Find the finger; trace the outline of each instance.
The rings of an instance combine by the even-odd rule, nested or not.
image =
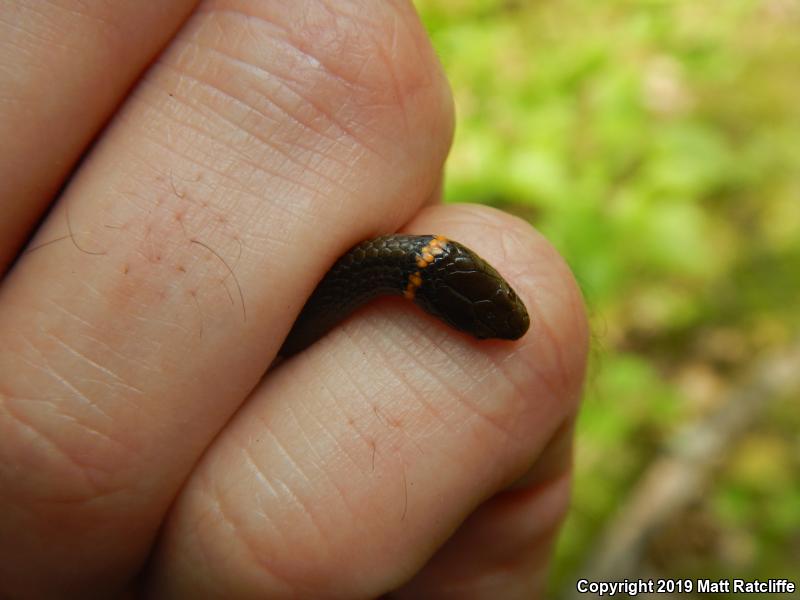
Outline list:
[[[0,513],[10,516],[0,524],[0,582],[14,590],[37,590],[42,595],[99,595],[130,579],[145,559],[164,512],[200,454],[263,375],[310,290],[337,255],[358,239],[393,229],[410,217],[434,186],[449,143],[450,120],[448,91],[413,9],[406,3],[223,0],[202,5],[142,81],[81,167],[26,254],[0,288]]]
[[[311,597],[373,597],[396,587],[418,570],[477,506],[529,470],[559,429],[574,419],[586,358],[586,322],[579,293],[563,261],[526,223],[482,207],[448,206],[428,209],[408,226],[413,233],[436,232],[469,245],[495,265],[525,301],[532,315],[532,330],[518,342],[478,341],[450,329],[398,299],[372,303],[312,347],[271,373],[204,457],[174,507],[153,565],[152,585],[167,597],[190,597],[207,589],[222,597],[266,597],[302,594]]]
[[[433,189],[426,199],[425,205],[435,206],[441,204],[442,202],[444,190],[444,172],[442,171],[439,176],[434,185]]]
[[[44,3],[33,0],[7,0],[0,12],[0,137],[4,142],[0,147],[0,271],[2,275],[84,150],[145,66],[167,42],[197,1],[185,0],[157,3],[126,0],[115,2],[88,2],[77,0]]]
[[[413,579],[390,596],[394,598],[501,598],[526,600],[545,597],[547,570],[556,536],[569,504],[573,427],[570,423],[558,429],[528,473],[511,487],[500,492],[478,507]]]

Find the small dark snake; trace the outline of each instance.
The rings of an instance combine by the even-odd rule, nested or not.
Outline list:
[[[400,295],[412,300],[425,311],[437,317],[455,329],[468,333],[479,339],[495,338],[515,341],[528,330],[530,320],[526,308],[512,288],[498,272],[475,253],[459,243],[435,235],[386,235],[362,242],[343,255],[326,274],[307,302],[278,354],[286,358],[309,346],[363,304],[381,295]]]

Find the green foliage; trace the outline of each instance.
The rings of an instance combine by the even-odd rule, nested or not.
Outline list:
[[[562,537],[553,586],[559,590],[582,561],[597,532],[672,431],[698,415],[746,372],[756,355],[797,338],[800,324],[800,85],[796,70],[800,57],[800,10],[795,3],[776,0],[674,1],[609,1],[417,0],[417,5],[453,84],[459,121],[445,189],[446,199],[494,204],[530,220],[566,256],[588,300],[597,342],[579,433],[574,509]],[[791,410],[789,398],[760,426],[759,441],[746,440],[724,467],[701,509],[715,525],[720,544],[752,549],[729,560],[714,556],[696,556],[697,567],[706,577],[736,569],[737,577],[788,574],[800,563],[800,452],[796,434],[781,432]],[[681,576],[679,561],[666,575]]]

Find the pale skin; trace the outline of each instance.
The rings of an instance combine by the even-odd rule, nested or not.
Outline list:
[[[6,0],[0,13],[0,288],[0,597],[19,598],[152,596],[157,598],[374,597],[532,598],[541,595],[555,538],[569,502],[572,436],[586,362],[587,328],[581,296],[565,262],[540,234],[519,219],[479,206],[441,206],[438,197],[454,119],[449,87],[413,8],[404,0],[252,0],[117,2]],[[399,298],[372,303],[306,351],[266,372],[307,295],[338,255],[362,239],[393,231],[442,234],[474,248],[506,277],[529,307],[532,329],[519,342],[477,341],[450,329]]]

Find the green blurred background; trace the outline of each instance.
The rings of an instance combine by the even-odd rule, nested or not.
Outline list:
[[[624,514],[660,500],[655,465],[682,452],[684,440],[696,450],[677,469],[701,468],[683,489],[683,500],[669,507],[637,550],[633,576],[686,577],[800,577],[800,417],[795,362],[800,335],[800,3],[796,0],[632,1],[628,0],[415,0],[454,88],[458,121],[446,187],[447,200],[485,202],[524,217],[544,233],[568,260],[583,290],[593,322],[592,361],[578,434],[573,508],[562,534],[552,571],[551,596],[566,596],[597,555],[606,552],[602,538],[646,517]],[[711,465],[696,443],[742,406],[748,407],[735,430],[725,433]]]

